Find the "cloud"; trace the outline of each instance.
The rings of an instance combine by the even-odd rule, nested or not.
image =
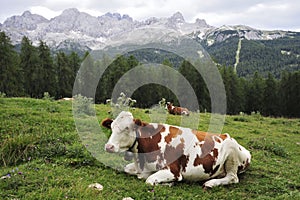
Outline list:
[[[32,13],[41,15],[46,18],[49,19],[50,19],[61,14],[61,11],[54,11],[46,7],[40,6],[34,6],[32,7],[28,10]]]

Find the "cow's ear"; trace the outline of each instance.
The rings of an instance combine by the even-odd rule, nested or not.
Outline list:
[[[114,121],[111,119],[108,118],[104,119],[101,123],[101,125],[105,127],[106,128],[111,129],[111,123]]]
[[[134,119],[135,126],[142,126],[143,127],[148,125],[148,123],[146,122],[144,122],[139,119]]]
[[[142,121],[139,119],[134,119],[134,121],[135,125],[140,126],[142,126]]]

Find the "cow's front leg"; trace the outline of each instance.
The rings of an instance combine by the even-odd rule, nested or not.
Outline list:
[[[180,173],[178,178],[168,169],[163,169],[158,171],[147,178],[146,183],[153,185],[155,185],[161,183],[166,183],[171,182],[176,180],[180,181],[182,180],[182,176]]]
[[[138,171],[135,163],[131,163],[129,164],[124,167],[124,171],[129,174],[131,175],[135,175],[138,174]]]

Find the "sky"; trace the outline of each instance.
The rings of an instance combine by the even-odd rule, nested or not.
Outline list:
[[[27,10],[34,14],[38,14],[50,19],[62,13],[62,11],[68,8],[77,8],[79,11],[88,13],[94,16],[100,16],[108,12],[112,13],[117,12],[121,14],[127,14],[135,20],[144,20],[153,17],[169,17],[176,12],[181,12],[186,22],[194,22],[197,18],[201,19],[205,19],[208,24],[217,27],[224,25],[247,25],[257,29],[270,30],[283,30],[300,31],[300,0],[133,0],[80,0],[82,1],[69,0],[0,0],[0,23],[4,23],[5,19],[14,15],[20,15]]]

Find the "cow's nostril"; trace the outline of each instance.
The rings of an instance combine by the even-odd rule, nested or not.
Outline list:
[[[110,144],[106,144],[105,146],[105,150],[110,153],[114,152],[114,145]]]

